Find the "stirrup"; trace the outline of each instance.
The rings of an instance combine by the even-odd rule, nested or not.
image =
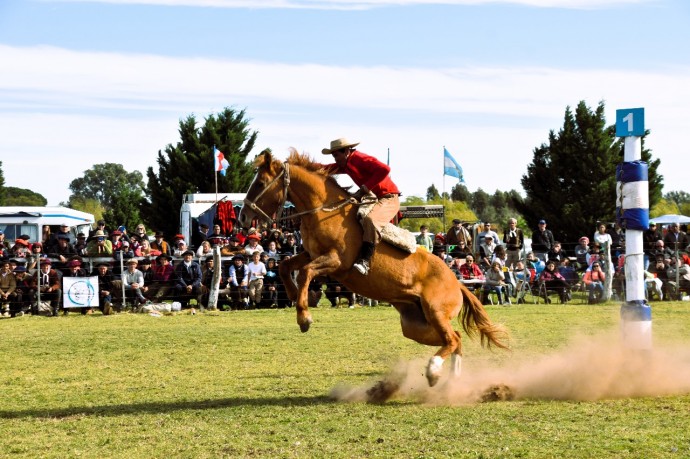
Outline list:
[[[369,269],[369,264],[367,260],[363,259],[357,261],[353,266],[360,274],[364,275],[368,275]]]

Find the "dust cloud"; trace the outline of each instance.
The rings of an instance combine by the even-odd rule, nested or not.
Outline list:
[[[604,336],[576,338],[565,347],[547,355],[521,359],[515,352],[509,363],[500,367],[470,367],[465,357],[461,378],[452,379],[446,374],[435,387],[429,388],[425,376],[426,360],[400,362],[379,380],[360,387],[341,385],[331,391],[331,397],[339,401],[380,403],[390,399],[416,400],[422,403],[449,405],[496,401],[530,399],[582,401],[686,394],[690,393],[690,345],[656,347],[647,351],[631,350],[623,345],[618,334]],[[445,364],[446,372],[450,364],[449,358]]]

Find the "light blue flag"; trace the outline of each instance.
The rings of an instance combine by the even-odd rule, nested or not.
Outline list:
[[[447,150],[444,146],[444,175],[452,176],[458,178],[461,183],[465,183],[463,175],[463,170],[457,162]]]

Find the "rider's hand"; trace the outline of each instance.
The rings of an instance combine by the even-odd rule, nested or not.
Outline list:
[[[368,194],[369,192],[368,188],[366,186],[362,186],[353,196],[358,200],[361,200],[364,196]]]

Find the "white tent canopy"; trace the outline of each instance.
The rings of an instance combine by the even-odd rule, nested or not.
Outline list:
[[[658,217],[650,218],[649,220],[654,222],[658,224],[665,224],[676,223],[681,224],[686,223],[690,223],[690,217],[682,215],[672,214],[663,215]]]

